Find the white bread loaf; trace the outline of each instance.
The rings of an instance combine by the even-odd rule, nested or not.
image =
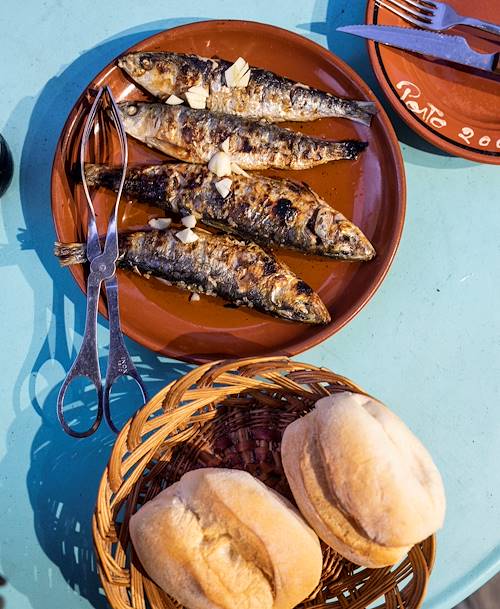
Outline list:
[[[397,416],[379,402],[369,397],[342,391],[319,400],[314,410],[286,427],[282,441],[282,460],[286,475],[299,509],[321,539],[352,562],[369,567],[379,567],[393,564],[400,560],[415,543],[422,541],[442,526],[445,510],[445,497],[441,477],[426,449]]]
[[[161,588],[189,609],[290,609],[307,597],[319,583],[322,567],[322,554],[318,538],[288,501],[245,472],[235,470],[206,468],[188,472],[176,483],[169,487],[143,506],[130,520],[130,534],[134,548],[146,572]]]

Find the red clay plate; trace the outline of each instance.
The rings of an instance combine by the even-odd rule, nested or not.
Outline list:
[[[320,294],[332,314],[332,322],[326,326],[312,326],[280,320],[247,308],[231,309],[219,298],[202,296],[200,302],[190,303],[187,292],[126,272],[118,272],[122,326],[126,334],[151,349],[177,359],[200,362],[229,357],[261,356],[275,354],[294,355],[321,342],[344,326],[369,300],[385,276],[396,251],[403,227],[405,207],[405,186],[403,166],[398,142],[386,114],[381,108],[370,129],[343,119],[326,119],[311,123],[293,125],[294,129],[332,139],[357,138],[369,141],[369,147],[359,160],[331,163],[306,171],[274,171],[274,175],[304,180],[318,193],[362,228],[376,248],[377,258],[367,263],[336,262],[328,259],[282,250],[276,254]],[[167,50],[213,56],[234,60],[241,55],[251,64],[272,70],[301,82],[351,98],[375,99],[368,87],[346,64],[322,47],[294,33],[264,24],[242,21],[209,21],[195,23],[164,31],[141,42],[129,50]],[[77,160],[81,131],[89,103],[83,94],[71,112],[61,135],[55,155],[52,177],[52,210],[58,239],[63,242],[82,241],[86,233],[86,206],[81,187],[70,176],[71,168]],[[108,83],[118,100],[141,99],[143,95],[113,62],[90,83],[90,89]],[[163,216],[160,210],[125,200],[121,204],[120,223],[122,227],[140,226],[153,217]],[[162,155],[129,138],[129,165],[165,161]],[[105,190],[99,190],[94,198],[100,231],[104,232],[114,197]],[[85,275],[83,267],[72,267],[71,271],[81,288],[85,290]],[[107,156],[118,162],[116,141],[106,141]],[[101,313],[106,314],[105,299],[100,304]]]
[[[387,97],[402,119],[423,138],[450,154],[483,163],[500,164],[500,81],[497,77],[470,71],[465,68],[444,63],[369,41],[368,46],[371,62],[378,80]],[[495,22],[500,22],[499,3],[488,0],[477,0],[472,3],[467,0],[448,0],[448,4],[461,14]],[[449,30],[445,33],[464,36],[472,48],[481,52],[495,52],[499,50],[498,39],[473,29],[464,27]],[[372,24],[411,27],[408,23],[385,8],[378,8],[373,0],[367,3],[366,22]]]

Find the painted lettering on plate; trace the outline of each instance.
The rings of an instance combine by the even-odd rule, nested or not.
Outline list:
[[[437,129],[441,129],[447,125],[447,121],[444,117],[444,112],[430,102],[426,102],[421,99],[421,91],[417,85],[407,80],[403,80],[397,83],[396,88],[401,91],[400,98],[411,112],[420,117],[424,122]]]
[[[470,127],[466,126],[467,127],[463,127],[460,133],[458,133],[458,137],[462,139],[465,143],[471,146],[479,146],[484,148],[492,144],[492,139],[489,135],[485,134],[484,135],[476,134],[474,130]],[[500,149],[500,139],[497,139],[494,146],[498,149]]]
[[[423,99],[421,89],[414,83],[407,80],[402,80],[397,83],[396,87],[400,93],[400,99],[412,113],[416,115],[427,124],[437,129],[441,129],[447,125],[447,121],[445,117],[445,113],[432,103]],[[493,146],[492,138],[490,135],[482,133],[478,134],[469,126],[464,126],[457,135],[462,140],[469,146],[485,148]],[[495,148],[500,150],[500,138],[495,141]]]

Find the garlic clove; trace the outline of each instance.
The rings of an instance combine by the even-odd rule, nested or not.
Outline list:
[[[194,215],[190,214],[191,215],[186,216],[181,219],[181,223],[186,227],[190,229],[193,229],[196,225],[196,219]]]
[[[250,75],[250,70],[248,64],[243,58],[239,57],[225,72],[225,77],[227,86],[232,87],[243,87],[247,86],[249,81]]]
[[[171,105],[176,105],[183,104],[184,102],[184,100],[180,98],[173,94],[172,93],[165,101],[165,103]]]
[[[251,73],[249,69],[243,74],[242,74],[237,83],[236,87],[241,88],[242,88],[246,87],[249,83]]]
[[[156,280],[168,286],[172,286],[172,283],[169,281],[165,279],[160,277],[156,277]]]
[[[225,139],[220,146],[221,150],[226,153],[229,154],[229,149],[230,139],[229,137]]]
[[[190,302],[195,302],[200,301],[200,297],[199,294],[195,293],[192,293],[190,296]]]
[[[198,94],[199,93],[193,93],[188,90],[185,94],[186,99],[190,107],[194,109],[206,109],[206,97]]]
[[[232,180],[229,178],[225,178],[215,183],[215,186],[220,195],[224,198],[226,198],[229,194],[231,190]]]
[[[211,158],[208,163],[208,169],[219,177],[227,176],[231,174],[231,158],[226,152],[220,151],[214,154]]]
[[[203,97],[207,97],[209,96],[209,92],[207,88],[200,85],[196,85],[191,87],[188,89],[188,92],[199,95]]]
[[[155,229],[160,230],[164,230],[170,226],[172,222],[172,218],[153,218],[148,221],[149,226],[150,226]]]
[[[186,228],[176,233],[176,238],[184,244],[189,244],[194,242],[198,240],[199,237],[189,228]]]
[[[239,175],[249,178],[252,177],[236,163],[235,162],[231,162],[231,171],[236,174]]]
[[[234,63],[233,65],[235,70],[238,72],[242,72],[244,69],[246,65],[248,65],[245,59],[241,57],[239,57]]]

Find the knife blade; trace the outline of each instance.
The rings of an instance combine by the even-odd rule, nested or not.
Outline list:
[[[432,32],[411,28],[392,26],[364,25],[351,25],[337,28],[338,31],[366,38],[384,44],[423,55],[430,56],[463,65],[500,74],[500,53],[487,54],[478,52],[472,49],[463,37]]]

